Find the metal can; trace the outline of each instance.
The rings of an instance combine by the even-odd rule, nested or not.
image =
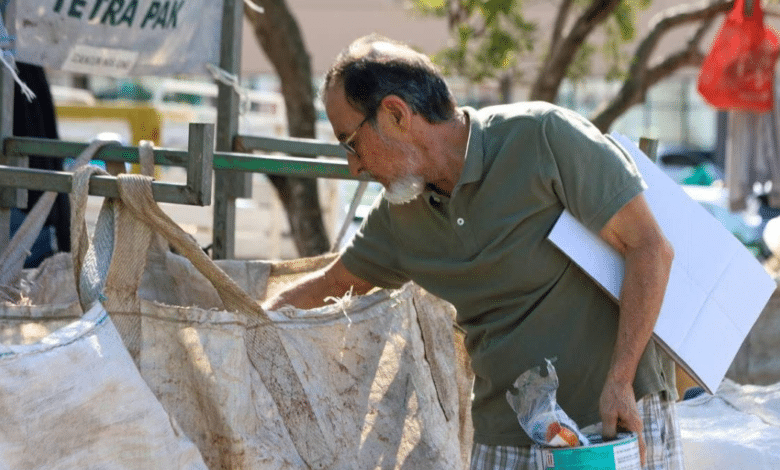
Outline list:
[[[535,447],[540,454],[542,464],[539,470],[641,470],[641,463],[638,439],[635,433],[619,433],[614,440],[605,442],[599,434],[587,435],[592,444],[588,446],[557,448],[549,448]]]

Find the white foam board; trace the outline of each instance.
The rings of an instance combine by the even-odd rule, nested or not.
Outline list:
[[[629,139],[616,133],[611,135],[632,156],[648,185],[644,195],[655,217],[674,249],[675,254],[668,285],[654,332],[654,338],[697,382],[711,392],[718,388],[739,348],[778,285],[750,252],[703,207],[688,196],[682,188],[665,174]],[[549,235],[550,240],[563,251],[615,299],[619,298],[624,272],[624,262],[619,253],[565,210]]]

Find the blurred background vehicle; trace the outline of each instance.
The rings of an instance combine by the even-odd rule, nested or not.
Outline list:
[[[780,210],[769,206],[766,195],[768,187],[756,184],[752,197],[748,198],[746,210],[735,212],[729,209],[729,194],[725,182],[725,170],[718,160],[715,150],[682,145],[666,145],[659,148],[657,162],[660,168],[673,180],[679,184],[691,198],[698,202],[719,221],[752,252],[760,259],[768,257],[771,253],[764,240],[764,231],[769,221],[780,215]]]

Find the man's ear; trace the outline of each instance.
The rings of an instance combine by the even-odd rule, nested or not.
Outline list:
[[[404,133],[408,133],[411,127],[412,116],[414,114],[409,106],[404,100],[397,96],[393,95],[389,95],[381,100],[381,106],[387,113],[389,120],[390,130]]]

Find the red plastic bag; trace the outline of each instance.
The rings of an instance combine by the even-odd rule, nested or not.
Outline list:
[[[702,65],[698,80],[698,90],[708,103],[720,109],[766,112],[773,108],[774,67],[778,57],[778,39],[773,30],[764,25],[760,0],[752,0],[752,15],[745,11],[745,0],[736,0],[733,9],[727,16],[713,43],[711,50]]]

